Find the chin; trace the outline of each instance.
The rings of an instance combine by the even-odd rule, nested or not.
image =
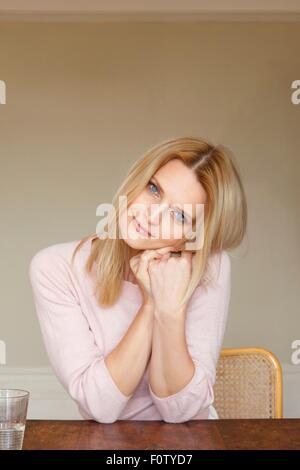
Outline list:
[[[161,248],[166,245],[160,240],[156,240],[152,238],[142,235],[138,234],[135,232],[132,233],[129,229],[129,233],[127,237],[123,237],[125,243],[131,247],[132,248],[137,250],[141,250],[156,249]]]
[[[154,247],[151,242],[150,244],[146,239],[145,241],[141,240],[124,239],[124,241],[127,245],[136,250],[142,250],[155,249],[160,247]]]
[[[134,236],[130,236],[130,233],[129,236],[125,237],[123,235],[123,239],[126,244],[132,248],[136,250],[142,250],[157,249],[162,248],[167,245],[170,243],[166,242],[166,240],[164,244],[161,240],[157,240],[140,236],[138,238],[134,233]]]
[[[164,240],[164,243],[160,240],[135,239],[128,238],[124,239],[124,241],[127,245],[136,250],[145,250],[158,249],[162,248],[166,246],[170,246],[172,243],[172,241]]]
[[[120,232],[121,236],[126,244],[132,248],[138,250],[155,249],[161,247],[162,245],[159,240],[151,239],[150,235],[143,234],[136,231],[135,226],[132,220],[129,220],[127,228],[127,234],[126,229],[122,222],[120,225]]]

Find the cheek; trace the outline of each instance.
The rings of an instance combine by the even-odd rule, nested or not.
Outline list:
[[[147,195],[144,190],[128,207],[127,212],[128,210],[128,215],[131,216],[132,214],[133,213],[146,211],[150,203],[149,201],[149,197],[147,197]]]
[[[128,226],[128,220],[127,211],[125,212],[124,210],[119,216],[119,229],[120,233],[122,236],[122,238],[126,238],[127,236],[126,227],[126,223]]]

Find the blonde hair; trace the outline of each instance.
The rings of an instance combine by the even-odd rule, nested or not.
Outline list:
[[[172,159],[176,158],[181,160],[187,167],[194,171],[207,195],[204,212],[203,246],[195,252],[195,262],[191,279],[184,298],[182,304],[186,303],[200,282],[206,288],[213,279],[209,270],[211,256],[220,254],[224,250],[231,250],[241,243],[245,234],[247,222],[247,207],[245,194],[236,162],[228,149],[221,145],[216,146],[203,139],[191,137],[182,137],[166,140],[151,148],[135,162],[129,170],[124,181],[114,196],[112,203],[115,209],[116,220],[119,221],[119,197],[126,195],[128,207],[145,187],[156,171]],[[80,240],[73,253],[72,262],[76,253],[89,238],[96,238],[85,266],[87,273],[91,272],[95,262],[96,268],[96,275],[95,292],[99,305],[106,307],[113,305],[119,297],[121,291],[126,269],[129,265],[129,261],[134,251],[119,235],[119,227],[117,223],[117,237],[101,239],[97,234],[89,235]]]

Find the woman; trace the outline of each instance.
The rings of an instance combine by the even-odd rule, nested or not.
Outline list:
[[[111,236],[111,217],[105,226],[109,231],[99,231],[80,240],[52,245],[41,250],[31,259],[30,276],[39,323],[51,366],[61,383],[76,402],[83,418],[108,423],[121,419],[140,420],[161,420],[174,423],[195,419],[214,419],[219,417],[213,405],[216,369],[224,335],[230,298],[231,278],[231,261],[227,251],[239,246],[245,234],[247,217],[246,199],[240,177],[232,158],[224,147],[215,146],[204,140],[191,137],[169,139],[150,149],[132,167],[113,200],[116,236]],[[126,198],[126,204],[119,207],[121,196]]]

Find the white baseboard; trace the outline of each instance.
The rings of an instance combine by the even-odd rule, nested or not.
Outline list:
[[[80,414],[74,401],[64,389],[57,379],[50,367],[23,367],[25,368],[16,367],[0,366],[0,388],[16,388],[30,390],[30,398],[27,419],[44,419],[81,420],[84,418]],[[283,414],[285,418],[300,418],[300,365],[282,364],[283,378]]]

